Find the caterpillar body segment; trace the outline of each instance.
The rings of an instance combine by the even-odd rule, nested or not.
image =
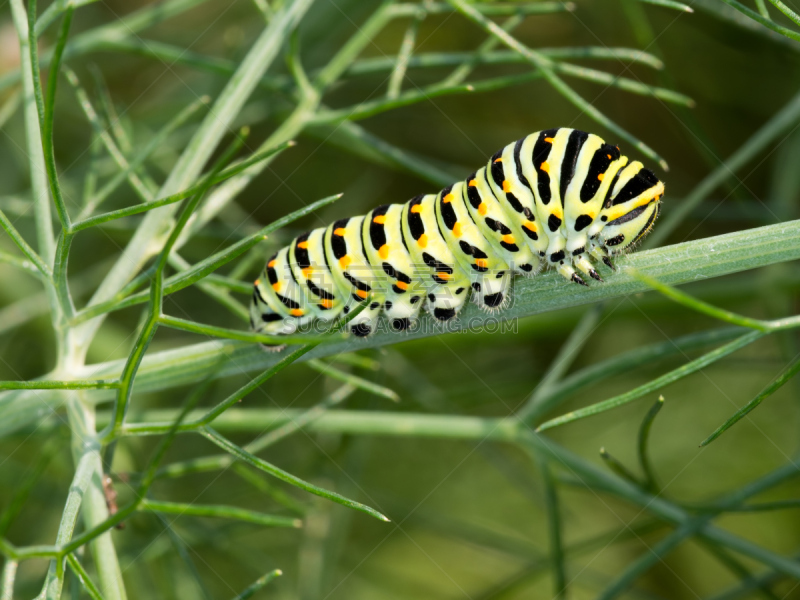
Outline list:
[[[406,204],[403,209],[403,234],[415,265],[418,285],[416,289],[421,291],[421,296],[416,292],[410,299],[417,304],[420,297],[433,317],[441,321],[446,321],[454,317],[461,309],[469,297],[470,280],[465,271],[458,266],[456,258],[451,247],[443,236],[439,224],[436,205],[440,195],[429,194],[424,196],[417,196]]]
[[[630,250],[650,231],[660,211],[665,185],[638,161],[631,161],[598,136],[567,127],[533,133],[499,150],[479,171],[435,194],[420,195],[404,204],[381,205],[364,216],[343,219],[303,234],[270,258],[261,276],[255,283],[250,313],[253,330],[270,335],[290,334],[315,321],[333,321],[363,304],[367,305],[348,325],[354,335],[365,337],[375,330],[383,313],[392,330],[401,331],[411,327],[425,307],[439,322],[454,319],[470,297],[485,310],[499,310],[507,304],[513,275],[533,276],[544,268],[554,268],[566,279],[587,286],[585,276],[602,281],[594,265],[600,260],[613,269],[611,257]]]

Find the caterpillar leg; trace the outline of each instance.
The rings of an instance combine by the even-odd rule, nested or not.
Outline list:
[[[412,326],[417,319],[423,302],[423,298],[422,294],[413,294],[408,293],[401,296],[389,294],[383,304],[383,307],[389,324],[394,331],[403,331]]]
[[[563,261],[558,264],[556,268],[557,272],[567,279],[575,283],[588,287],[588,285],[584,279],[580,277],[580,276],[571,265]]]
[[[602,245],[592,241],[591,244],[591,248],[589,252],[590,255],[598,260],[602,261],[604,264],[612,270],[615,271],[616,269],[611,260],[610,255],[607,249]]]
[[[492,311],[500,310],[506,306],[509,300],[509,294],[512,276],[513,272],[509,270],[505,270],[494,273],[489,272],[479,277],[472,281],[473,297],[476,304],[480,307],[487,310]]]
[[[533,277],[541,271],[544,264],[536,255],[531,254],[526,263],[519,264],[513,261],[508,264],[514,273],[522,275],[524,277]]]
[[[603,282],[603,280],[597,272],[594,267],[585,254],[581,254],[573,258],[573,265],[585,274],[596,280],[596,281]]]
[[[456,316],[466,304],[467,299],[469,296],[469,282],[466,278],[444,285],[435,286],[429,290],[427,307],[432,316],[439,321],[446,322],[456,317]]]
[[[265,303],[261,302],[258,297],[258,292],[254,290],[253,300],[250,307],[250,324],[251,328],[254,332],[268,335],[283,335],[293,332],[285,331],[285,320],[280,314],[273,312],[271,308]],[[260,345],[263,350],[271,352],[277,352],[283,350],[287,344],[271,344],[261,343]]]
[[[348,323],[348,328],[350,332],[357,337],[366,337],[370,335],[375,331],[377,324],[383,305],[383,301],[373,298],[368,306]],[[355,309],[357,305],[349,304],[346,308],[345,314]]]

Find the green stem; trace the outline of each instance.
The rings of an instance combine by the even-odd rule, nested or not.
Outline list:
[[[18,562],[19,561],[6,558],[3,567],[2,574],[2,578],[0,581],[0,600],[13,600],[13,590],[16,577]]]
[[[19,38],[20,50],[20,72],[22,81],[23,103],[29,170],[33,199],[37,235],[38,249],[45,263],[52,263],[55,250],[55,240],[52,222],[48,181],[42,145],[41,122],[36,101],[34,69],[38,77],[38,65],[33,65],[33,58],[36,54],[36,49],[30,46],[29,17],[22,0],[12,0],[10,4],[13,21]]]
[[[75,500],[74,505],[80,504],[85,529],[90,530],[99,524],[105,522],[109,517],[103,484],[104,475],[100,453],[100,445],[95,432],[95,417],[93,409],[87,406],[78,397],[72,397],[68,406],[69,421],[72,432],[72,442],[74,459],[77,465],[76,474],[77,478],[81,464],[85,465],[86,481],[79,498]],[[110,530],[93,535],[88,539],[103,595],[108,600],[125,600],[126,594],[121,570]],[[64,547],[74,542],[71,528],[69,534],[65,531],[63,536],[59,535],[56,547]],[[73,514],[76,519],[77,505],[69,510],[69,503],[64,515]],[[65,554],[59,553],[59,560],[63,559]]]
[[[0,390],[23,389],[35,390],[40,389],[63,390],[96,389],[114,389],[119,387],[120,383],[116,380],[68,380],[64,381],[42,380],[33,380],[31,381],[0,381]]]

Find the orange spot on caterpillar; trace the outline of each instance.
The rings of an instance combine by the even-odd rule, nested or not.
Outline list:
[[[502,188],[505,193],[509,193],[511,190],[511,184],[508,180],[504,180],[502,184]]]
[[[515,244],[515,239],[513,235],[509,234],[502,237],[502,241],[508,244]]]
[[[604,179],[604,173],[599,173],[597,177],[599,181],[603,181]]]
[[[426,234],[423,233],[418,239],[417,241],[418,245],[422,248],[426,247],[428,242],[428,238]]]
[[[540,170],[541,170],[549,174],[550,168],[549,164],[545,160],[540,166]]]
[[[351,264],[352,260],[350,257],[345,255],[339,259],[339,262],[342,269],[345,269]]]
[[[498,163],[502,162],[502,158],[498,158],[494,160],[494,163]]]
[[[291,311],[290,309],[290,314],[295,317],[300,317],[304,315],[304,311],[301,309],[292,309]]]
[[[447,281],[451,279],[451,274],[444,272],[438,272],[437,271],[436,276],[440,279]]]
[[[346,230],[343,228],[336,228],[333,233],[338,236],[343,237],[345,234]]]
[[[408,289],[408,284],[404,282],[400,281],[397,281],[395,284],[398,288],[404,291]]]
[[[486,259],[476,259],[475,261],[475,265],[480,268],[487,268],[488,266],[488,260]]]
[[[532,232],[536,232],[537,230],[536,225],[532,222],[528,221],[522,225],[527,229]]]
[[[550,143],[551,145],[554,141],[554,138],[552,137],[545,137],[544,140],[546,143]]]
[[[254,282],[254,286],[257,286],[261,284],[260,279],[256,279]]]
[[[455,222],[452,232],[455,237],[461,237],[462,233],[462,228],[459,222]]]
[[[364,290],[357,290],[356,293],[359,297],[363,299],[367,298],[368,294],[368,292]]]
[[[480,215],[486,215],[488,211],[488,208],[484,202],[481,202],[477,209]]]
[[[306,279],[309,279],[313,271],[313,267],[308,267],[301,270],[301,271],[303,275]]]
[[[451,202],[453,198],[453,194],[452,193],[448,193],[443,199],[444,204],[445,203],[449,203]]]
[[[276,264],[276,260],[270,260],[267,266],[270,268],[274,268]]]
[[[385,245],[382,245],[378,252],[380,257],[385,260],[386,259],[388,259],[389,253],[389,247],[387,244],[383,244]]]
[[[378,215],[373,218],[373,222],[381,225],[385,224],[386,219],[385,215]]]
[[[422,206],[419,204],[412,206],[410,210],[413,213],[421,213],[422,211]]]
[[[275,292],[280,292],[281,286],[281,282],[279,281],[272,284],[272,288],[273,288]]]
[[[320,301],[320,306],[325,309],[331,309],[333,305],[333,301],[329,299],[324,299]]]
[[[306,241],[302,241],[304,242],[299,242],[297,245],[297,247],[303,249],[307,249],[308,247],[308,242]]]
[[[473,180],[469,181],[468,185],[471,187],[477,187],[477,182],[474,178]]]

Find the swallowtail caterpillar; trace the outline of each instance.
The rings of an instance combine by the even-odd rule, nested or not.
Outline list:
[[[468,177],[434,194],[420,195],[403,204],[380,205],[366,215],[343,219],[303,234],[273,255],[254,286],[250,315],[253,331],[270,335],[288,335],[314,320],[333,321],[366,302],[370,303],[347,324],[352,334],[363,338],[375,330],[382,312],[393,330],[402,331],[412,326],[424,306],[438,321],[453,320],[471,297],[478,306],[491,311],[502,309],[507,302],[514,275],[532,276],[544,268],[552,268],[569,280],[586,287],[584,275],[603,282],[592,262],[600,260],[613,269],[611,257],[631,249],[650,231],[660,211],[665,185],[638,161],[631,161],[597,135],[564,127],[533,133],[497,151],[486,165]]]

